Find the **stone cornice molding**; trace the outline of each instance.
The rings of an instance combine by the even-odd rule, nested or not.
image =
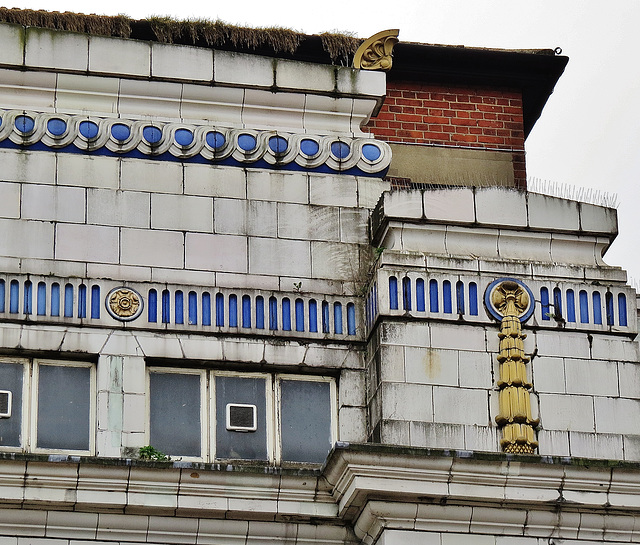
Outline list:
[[[610,532],[619,531],[630,537],[633,531],[633,517],[640,515],[640,469],[637,464],[621,464],[609,468],[605,462],[575,459],[519,457],[462,452],[434,451],[428,449],[387,447],[376,445],[352,445],[336,449],[329,458],[324,473],[338,504],[339,517],[354,523],[356,534],[367,543],[373,543],[383,527],[406,528],[438,531],[446,525],[447,531],[468,532],[493,533],[523,535],[526,520],[530,520],[530,535],[567,535],[579,528],[582,535],[603,535],[605,518]],[[580,515],[586,510],[593,514],[591,518]]]

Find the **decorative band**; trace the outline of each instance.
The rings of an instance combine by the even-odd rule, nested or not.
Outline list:
[[[354,169],[365,174],[383,173],[389,166],[391,159],[391,148],[384,142],[368,138],[351,138],[288,133],[277,131],[226,128],[151,121],[66,115],[57,113],[40,113],[12,110],[0,111],[0,143],[8,140],[18,146],[42,145],[53,150],[91,152],[107,151],[115,155],[131,155],[180,160],[197,159],[214,162],[231,162],[247,165],[259,162],[274,167],[311,170],[327,167],[333,171],[344,172]]]

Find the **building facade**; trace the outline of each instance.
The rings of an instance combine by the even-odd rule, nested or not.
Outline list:
[[[397,32],[382,32],[361,44],[353,68],[322,62],[324,52],[254,54],[241,47],[200,47],[4,23],[0,25],[0,227],[0,483],[0,538],[5,544],[76,545],[91,543],[212,544],[452,544],[511,545],[622,543],[639,541],[640,384],[636,294],[621,269],[607,266],[601,257],[618,233],[615,209],[527,192],[523,144],[567,61],[549,51],[499,51],[399,43],[391,60]]]

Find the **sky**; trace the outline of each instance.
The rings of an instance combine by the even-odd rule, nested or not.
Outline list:
[[[348,32],[363,39],[385,29],[398,27],[400,41],[512,49],[561,48],[569,63],[526,143],[528,177],[551,182],[569,195],[590,190],[617,196],[620,234],[605,257],[605,263],[627,269],[632,285],[640,289],[640,250],[636,238],[640,230],[640,64],[637,59],[640,49],[640,0],[443,0],[370,0],[366,1],[326,0],[309,4],[300,0],[222,2],[218,1],[114,0],[99,3],[74,0],[13,0],[9,7],[114,15],[122,13],[137,19],[155,15],[169,15],[183,19],[194,18],[219,19],[231,24],[261,27],[280,26],[311,34],[327,31]]]

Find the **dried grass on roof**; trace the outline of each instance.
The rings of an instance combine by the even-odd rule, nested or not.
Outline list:
[[[276,27],[268,28],[253,28],[230,25],[219,20],[213,21],[205,19],[179,20],[168,17],[151,17],[145,20],[137,21],[124,15],[112,16],[78,14],[69,12],[52,12],[41,10],[0,8],[0,21],[28,26],[125,38],[132,38],[132,26],[144,23],[148,24],[157,41],[164,43],[177,43],[215,47],[252,50],[268,48],[276,54],[283,53],[294,55],[308,35],[288,29]],[[346,34],[334,33],[324,33],[320,35],[323,48],[334,63],[348,64],[362,40]]]
[[[80,32],[97,35],[113,36],[127,38],[131,36],[131,19],[125,15],[109,16],[76,14],[71,12],[50,12],[42,10],[12,9],[0,7],[0,21],[18,24],[25,26],[30,26],[75,32]]]

